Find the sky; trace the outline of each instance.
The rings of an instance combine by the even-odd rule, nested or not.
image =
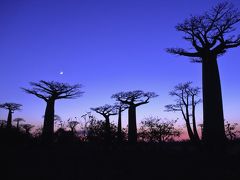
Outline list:
[[[189,48],[188,44],[181,38],[183,34],[174,30],[176,25],[192,14],[200,14],[215,5],[220,0],[170,0],[166,1],[152,0],[0,0],[0,103],[9,102],[21,103],[23,107],[21,111],[14,113],[13,118],[22,117],[29,123],[39,125],[43,123],[43,117],[46,105],[44,101],[32,95],[24,93],[20,88],[24,87],[29,88],[29,82],[36,82],[40,80],[65,82],[71,84],[79,83],[83,85],[84,95],[78,99],[70,100],[60,100],[56,102],[55,111],[64,121],[72,117],[80,117],[91,108],[107,104],[113,104],[114,100],[110,98],[112,94],[122,91],[140,90],[156,92],[159,96],[151,100],[149,104],[137,108],[137,116],[138,122],[149,116],[156,116],[171,119],[179,118],[179,124],[184,124],[181,114],[165,112],[164,105],[175,102],[168,94],[176,84],[192,80],[194,86],[201,86],[201,64],[191,64],[188,58],[176,56],[166,53],[166,48],[171,47]],[[230,51],[218,60],[222,86],[225,119],[231,122],[240,122],[240,98],[239,94],[240,86],[240,64],[239,57],[240,53],[239,48]],[[202,105],[198,105],[197,114],[197,122],[202,123]],[[0,119],[7,119],[7,114],[6,110],[0,109]],[[240,0],[230,0],[234,5],[240,9]],[[124,113],[124,126],[127,122],[127,112]],[[116,122],[116,117],[112,117],[112,121]]]

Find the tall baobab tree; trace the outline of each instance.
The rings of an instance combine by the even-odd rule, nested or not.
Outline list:
[[[7,128],[11,128],[12,126],[12,114],[17,110],[21,110],[22,105],[21,104],[13,103],[3,103],[5,104],[1,104],[0,107],[1,108],[8,110],[7,126]]]
[[[18,131],[19,129],[20,122],[24,122],[26,121],[22,118],[14,118],[16,119],[12,120],[17,123],[16,127]]]
[[[136,108],[141,105],[149,103],[149,101],[152,97],[153,98],[158,96],[153,92],[144,92],[140,90],[135,90],[137,91],[122,92],[112,95],[112,99],[113,98],[120,102],[120,103],[128,105],[128,138],[129,142],[134,143],[137,141],[137,133],[136,114]]]
[[[84,93],[80,90],[82,86],[78,84],[74,85],[70,85],[66,83],[61,83],[53,81],[44,81],[42,80],[38,82],[31,82],[30,84],[32,87],[32,89],[21,88],[27,93],[32,94],[39,98],[44,100],[47,104],[45,111],[43,129],[42,133],[43,139],[43,141],[47,142],[51,142],[53,137],[54,131],[54,111],[55,101],[61,99],[73,99],[78,97],[82,95]]]
[[[107,105],[97,107],[95,108],[91,108],[91,110],[95,111],[97,113],[102,115],[105,119],[105,139],[107,143],[109,143],[111,139],[111,133],[110,120],[110,116],[115,115],[119,114],[118,113],[116,107],[117,106],[113,106],[106,104]]]
[[[122,112],[126,110],[128,107],[128,105],[120,103],[117,103],[115,106],[118,112],[118,119],[117,134],[118,142],[122,142],[123,140],[122,124]]]
[[[192,82],[186,82],[188,83],[179,84],[173,88],[175,89],[169,92],[170,96],[173,96],[177,98],[175,104],[170,104],[165,106],[167,112],[168,111],[174,111],[172,112],[180,111],[185,121],[188,134],[191,141],[195,142],[200,140],[197,129],[196,122],[195,113],[196,109],[196,105],[200,103],[202,99],[197,98],[200,92],[200,88],[198,87],[191,87]],[[192,126],[191,128],[191,124],[192,122]]]
[[[193,62],[197,62],[202,64],[202,77],[203,99],[203,116],[204,120],[203,125],[203,139],[206,145],[219,145],[224,143],[226,139],[224,128],[224,119],[222,99],[221,85],[217,61],[218,57],[224,54],[229,49],[240,46],[240,35],[236,36],[233,35],[236,25],[240,20],[240,12],[231,4],[227,2],[218,4],[209,11],[204,13],[203,15],[196,16],[192,16],[176,26],[176,30],[185,33],[184,39],[190,42],[194,50],[195,51],[190,51],[180,48],[171,48],[167,49],[167,52],[178,55],[192,58]]]

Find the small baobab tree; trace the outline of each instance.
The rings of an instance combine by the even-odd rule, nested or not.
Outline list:
[[[136,113],[136,108],[141,105],[149,103],[149,101],[152,97],[153,98],[158,96],[153,92],[144,92],[140,90],[135,90],[137,91],[122,92],[112,95],[112,98],[116,99],[116,101],[117,101],[128,106],[128,141],[132,143],[135,143],[137,140],[137,132]]]
[[[22,124],[21,127],[26,131],[24,132],[28,135],[30,135],[30,133],[31,129],[35,126],[34,125],[28,124]]]
[[[120,103],[116,103],[116,104],[115,106],[118,112],[118,121],[117,130],[117,134],[118,142],[122,142],[123,140],[122,124],[122,112],[125,111],[128,107],[128,105]]]
[[[91,108],[91,110],[96,112],[97,113],[101,115],[105,118],[105,139],[108,144],[111,140],[111,131],[110,120],[110,116],[117,115],[118,113],[116,107],[117,106],[114,106],[106,104],[107,105],[97,107],[95,108]]]
[[[192,82],[188,82],[184,83],[181,83],[174,87],[174,90],[170,91],[170,96],[176,97],[175,102],[177,103],[173,104],[170,104],[165,106],[166,111],[171,112],[173,112],[180,111],[185,121],[187,130],[189,137],[192,142],[196,142],[200,140],[197,129],[195,113],[196,111],[196,107],[201,101],[201,100],[198,96],[200,92],[200,88],[198,87],[193,87],[191,86]]]
[[[78,124],[79,126],[79,122],[75,120],[72,120],[70,117],[67,121],[67,127],[70,128],[71,132],[74,133],[76,132],[76,128]]]
[[[236,25],[240,22],[240,12],[233,5],[228,2],[224,2],[218,4],[209,11],[197,16],[192,16],[176,26],[176,30],[185,33],[184,39],[190,42],[194,50],[195,51],[190,51],[180,48],[170,48],[166,51],[172,54],[189,57],[195,62],[202,63],[202,77],[203,99],[203,139],[206,145],[219,145],[224,144],[226,138],[224,130],[224,119],[222,97],[220,77],[217,61],[218,57],[224,54],[229,49],[240,46],[240,35],[236,36],[233,35]]]
[[[43,129],[42,133],[43,141],[47,142],[51,142],[53,138],[54,130],[54,113],[55,101],[61,99],[73,99],[78,97],[82,95],[84,93],[80,90],[82,86],[78,84],[74,85],[70,85],[66,83],[61,83],[53,81],[44,81],[42,80],[38,82],[31,82],[30,84],[32,87],[32,89],[21,88],[27,93],[32,94],[39,98],[44,100],[47,104],[45,111]]]
[[[15,111],[20,110],[21,110],[22,105],[21,104],[13,103],[3,103],[5,104],[1,104],[0,107],[1,108],[8,110],[7,124],[7,128],[11,128],[12,126],[12,115]]]
[[[25,122],[26,121],[22,118],[16,118],[12,121],[16,122],[16,127],[18,131],[20,127],[19,126],[21,122]]]

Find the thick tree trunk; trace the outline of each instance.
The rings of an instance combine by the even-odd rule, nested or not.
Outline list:
[[[131,143],[136,143],[137,141],[137,133],[136,118],[136,107],[134,105],[130,105],[128,112],[129,119],[127,120],[129,121],[128,124],[128,141]]]
[[[224,127],[224,121],[223,108],[222,99],[221,86],[219,72],[217,62],[217,58],[215,57],[208,57],[203,59],[202,66],[202,72],[203,102],[203,141],[208,145],[214,146],[216,145],[220,145],[224,143],[226,139]]]
[[[119,108],[118,117],[118,133],[117,131],[118,138],[118,142],[122,142],[122,124],[121,120],[122,122],[121,112],[121,108]]]
[[[7,123],[7,128],[9,128],[9,130],[12,126],[12,110],[9,110],[8,114]]]
[[[105,122],[106,120],[105,125],[105,141],[108,143],[112,142],[111,141],[111,134],[110,125],[110,121],[109,116],[105,116]]]
[[[45,112],[44,119],[43,132],[42,134],[44,143],[45,142],[52,142],[54,133],[54,108],[55,100],[49,100],[47,103],[46,109]]]

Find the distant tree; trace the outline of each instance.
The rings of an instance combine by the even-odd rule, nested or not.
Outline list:
[[[7,126],[7,128],[11,128],[12,126],[12,114],[17,110],[21,110],[21,106],[22,106],[21,104],[13,103],[3,103],[5,104],[0,104],[0,108],[2,108],[8,110]]]
[[[167,52],[192,58],[194,62],[198,62],[202,64],[203,107],[203,139],[206,145],[220,145],[224,143],[226,139],[224,131],[224,121],[221,86],[217,60],[217,58],[225,53],[229,49],[240,46],[240,34],[236,38],[232,33],[235,29],[236,25],[240,20],[240,12],[231,4],[227,2],[218,4],[209,11],[204,13],[203,15],[196,16],[192,16],[176,26],[177,31],[183,32],[185,34],[184,39],[190,42],[195,51],[193,52],[180,48],[171,48],[167,49]]]
[[[19,126],[20,122],[24,122],[26,121],[22,118],[15,118],[13,121],[17,123],[16,127],[18,131],[19,130]]]
[[[86,140],[90,142],[101,142],[106,141],[106,121],[99,120],[95,117],[92,115],[91,114],[86,125]],[[117,128],[114,124],[110,122],[110,139],[113,140],[116,138]]]
[[[22,124],[21,126],[25,131],[26,134],[30,135],[30,133],[31,129],[35,126],[34,125],[28,124]]]
[[[5,127],[7,123],[7,121],[5,120],[0,120],[0,127],[1,129]]]
[[[74,133],[76,132],[76,126],[79,125],[79,122],[71,119],[70,117],[67,121],[67,125],[68,123],[67,127],[70,128],[71,132]]]
[[[44,81],[42,79],[39,83],[31,82],[30,85],[34,88],[30,89],[22,88],[26,93],[32,94],[39,98],[43,99],[47,104],[44,117],[43,132],[42,131],[43,140],[46,142],[51,142],[53,138],[54,130],[54,111],[55,101],[59,99],[73,99],[78,97],[82,95],[84,93],[80,90],[82,86],[78,84],[74,85],[70,85],[66,83],[62,83],[51,81]]]
[[[202,100],[198,98],[198,96],[200,92],[200,88],[198,87],[191,87],[192,82],[189,82],[185,83],[181,83],[174,87],[174,90],[170,91],[170,96],[176,97],[175,102],[177,103],[173,104],[170,104],[165,106],[166,111],[174,111],[172,112],[180,111],[185,121],[188,134],[191,141],[195,142],[200,140],[197,129],[196,122],[195,112],[196,110],[196,105],[200,103],[201,101]],[[192,123],[192,128],[191,125],[191,121]]]
[[[118,142],[122,142],[123,141],[123,137],[122,124],[122,112],[126,110],[128,107],[128,105],[120,103],[117,103],[115,106],[118,112],[118,125],[117,127],[118,131],[117,129]]]
[[[165,120],[165,121],[160,118],[156,117],[150,117],[141,122],[141,126],[138,135],[139,135],[139,139],[146,142],[165,142],[174,140],[175,137],[179,137],[181,134],[181,130],[178,129],[174,126],[177,121],[178,120],[171,120],[173,121]]]
[[[144,92],[140,90],[135,90],[137,91],[122,92],[112,95],[112,99],[113,98],[120,102],[120,103],[128,105],[128,138],[129,142],[134,143],[137,141],[137,133],[136,114],[136,108],[141,105],[149,103],[149,101],[152,97],[153,98],[158,96],[153,92]]]
[[[225,123],[225,131],[226,135],[229,140],[235,140],[238,136],[240,133],[240,131],[237,129],[238,123],[231,123],[227,121]]]
[[[117,113],[116,106],[112,106],[107,104],[106,105],[97,107],[95,108],[91,108],[91,110],[95,111],[97,113],[102,115],[105,119],[105,135],[106,141],[108,144],[111,140],[111,135],[110,120],[110,116],[115,115],[117,115],[118,111]]]

